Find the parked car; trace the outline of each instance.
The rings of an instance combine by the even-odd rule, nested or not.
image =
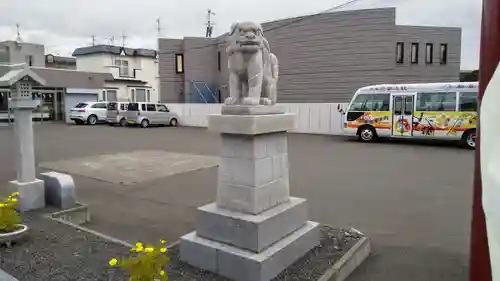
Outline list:
[[[128,102],[108,102],[107,109],[106,118],[107,116],[107,123],[111,126],[118,124],[121,126],[126,126],[127,122],[125,114],[127,110],[128,106]]]
[[[77,124],[85,124],[94,125],[101,122],[106,122],[107,102],[82,102],[77,104],[74,108],[70,109],[69,118]]]
[[[129,125],[139,125],[143,128],[146,128],[152,125],[162,125],[177,126],[179,118],[177,114],[170,111],[168,107],[164,104],[157,103],[139,102],[129,103],[127,111],[125,115]]]

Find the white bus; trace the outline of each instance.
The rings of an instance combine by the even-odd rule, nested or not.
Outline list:
[[[446,139],[460,141],[465,147],[475,149],[478,86],[478,82],[456,82],[451,83],[400,84],[388,85],[378,85],[363,87],[356,92],[346,110],[339,107],[339,110],[342,114],[343,131],[345,135],[356,136],[362,141],[368,142],[381,138],[411,138],[434,139]]]

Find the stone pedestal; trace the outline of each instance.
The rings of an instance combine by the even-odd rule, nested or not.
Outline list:
[[[289,169],[286,131],[296,128],[296,118],[294,114],[284,113],[279,107],[269,106],[225,106],[222,111],[222,115],[209,115],[209,130],[219,132],[221,137],[221,158],[218,175],[217,202],[199,208],[196,223],[196,231],[182,237],[180,247],[180,259],[198,267],[238,281],[263,281],[270,280],[314,247],[319,244],[319,229],[317,223],[308,221],[307,200],[289,196]]]
[[[43,181],[36,179],[35,158],[33,136],[32,113],[33,108],[27,107],[22,107],[16,99],[12,103],[17,107],[14,111],[15,117],[14,129],[17,145],[16,165],[17,175],[17,180],[9,182],[9,190],[12,192],[19,192],[20,207],[21,211],[26,211],[41,208],[45,206],[45,193]]]

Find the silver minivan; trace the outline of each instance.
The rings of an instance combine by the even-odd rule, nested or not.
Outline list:
[[[177,126],[179,119],[177,114],[170,111],[168,107],[164,104],[159,103],[141,102],[135,102],[129,103],[125,115],[128,125],[139,125],[144,128],[155,125],[162,125]]]
[[[125,126],[127,125],[127,121],[125,115],[129,103],[127,102],[108,102],[107,111],[106,113],[107,123],[111,126],[118,124],[121,126]]]

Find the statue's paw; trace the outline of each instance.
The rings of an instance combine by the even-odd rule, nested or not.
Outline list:
[[[245,97],[242,102],[242,104],[247,105],[259,105],[260,103],[260,99],[257,99],[249,97]]]
[[[260,104],[263,105],[272,105],[273,103],[273,101],[271,99],[267,98],[261,98],[260,100]]]
[[[225,99],[224,104],[228,105],[232,105],[236,103],[237,101],[237,99],[233,97],[229,97]]]

